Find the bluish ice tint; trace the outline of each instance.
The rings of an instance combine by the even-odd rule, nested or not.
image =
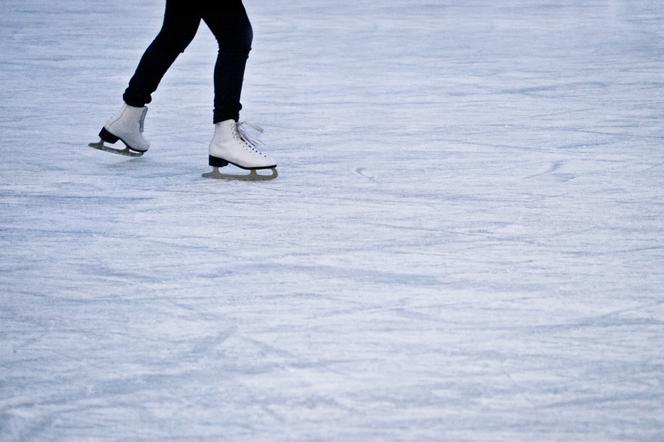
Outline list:
[[[160,26],[163,1],[123,2],[3,0],[0,18],[0,342],[0,440],[443,440],[448,441],[663,440],[664,429],[664,3],[655,1],[530,1],[246,0],[256,33],[245,85],[243,117],[264,127],[265,150],[279,161],[280,178],[268,183],[234,183],[204,180],[211,128],[212,72],[217,43],[205,28],[166,76],[150,107],[145,129],[153,148],[141,159],[127,159],[86,148],[106,119],[119,109],[123,89],[142,52]]]

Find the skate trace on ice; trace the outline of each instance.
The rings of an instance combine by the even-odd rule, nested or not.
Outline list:
[[[506,440],[662,440],[664,424],[664,134],[664,3],[610,0],[544,2],[537,0],[445,2],[414,0],[246,1],[255,34],[243,98],[243,117],[264,126],[265,149],[279,162],[280,179],[259,183],[206,180],[208,144],[211,136],[212,72],[217,45],[205,26],[166,76],[152,102],[146,134],[153,146],[141,159],[106,155],[85,147],[120,104],[122,92],[141,55],[161,25],[163,1],[121,2],[5,0],[0,22],[0,150],[0,440]]]

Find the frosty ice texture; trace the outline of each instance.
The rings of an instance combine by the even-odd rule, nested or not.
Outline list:
[[[217,43],[203,30],[166,76],[152,104],[148,132],[153,148],[140,160],[113,156],[87,148],[104,120],[120,103],[120,96],[144,48],[158,30],[163,1],[119,2],[4,0],[0,22],[0,251],[0,440],[222,439],[229,440],[662,440],[664,424],[664,156],[662,128],[664,111],[664,3],[653,1],[527,1],[247,0],[256,35],[248,69],[242,116],[267,128],[263,139],[280,162],[280,179],[265,183],[229,183],[203,179],[211,130],[212,71]]]

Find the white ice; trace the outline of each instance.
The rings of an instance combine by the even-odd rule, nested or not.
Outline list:
[[[245,0],[256,31],[243,98],[243,118],[265,127],[265,149],[279,161],[280,178],[262,183],[205,181],[211,125],[212,78],[217,45],[205,26],[165,78],[150,107],[145,131],[153,146],[144,158],[130,159],[88,149],[102,124],[121,105],[121,94],[141,54],[159,29],[164,1],[1,0],[0,31],[0,440],[418,440],[473,441],[664,440],[664,2],[657,0],[315,0]]]

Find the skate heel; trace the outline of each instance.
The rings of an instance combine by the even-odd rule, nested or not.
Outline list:
[[[102,128],[99,134],[99,137],[104,141],[112,144],[116,143],[119,139],[120,138],[114,135],[104,128]]]
[[[228,165],[228,161],[210,155],[209,158],[209,165],[213,167],[224,167]]]

